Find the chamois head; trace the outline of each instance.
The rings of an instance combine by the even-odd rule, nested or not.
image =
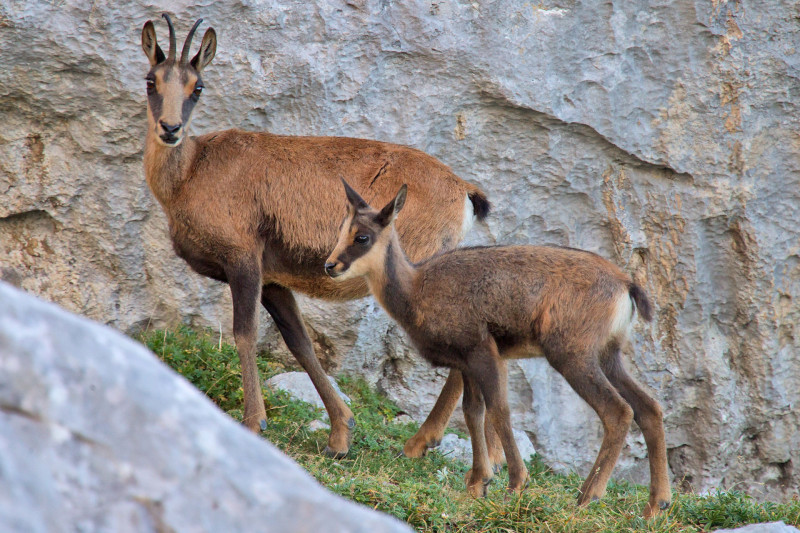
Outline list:
[[[182,50],[180,60],[176,61],[176,41],[174,29],[170,17],[164,12],[170,35],[170,45],[168,55],[164,54],[157,42],[153,22],[148,20],[142,29],[142,47],[152,67],[146,76],[149,125],[160,144],[172,147],[179,145],[186,133],[190,120],[191,113],[204,87],[200,74],[201,70],[211,62],[216,52],[216,34],[213,28],[209,28],[204,34],[199,52],[188,61],[193,36],[202,19],[197,20],[187,37]]]
[[[341,225],[337,244],[325,264],[325,271],[330,277],[342,280],[365,275],[372,269],[377,267],[382,261],[392,233],[392,223],[402,208],[406,199],[407,187],[404,183],[395,197],[379,211],[373,208],[354,190],[342,179],[349,204],[348,213]]]

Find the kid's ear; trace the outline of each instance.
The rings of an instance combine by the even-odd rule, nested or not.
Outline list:
[[[404,206],[407,194],[407,185],[403,184],[394,199],[389,202],[379,213],[376,218],[377,223],[384,227],[393,222],[397,215]]]
[[[344,179],[345,178],[340,178],[344,186],[348,201],[353,208],[357,209],[367,209],[370,207],[365,200],[353,189],[349,185]]]

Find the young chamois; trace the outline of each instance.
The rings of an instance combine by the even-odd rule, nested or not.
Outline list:
[[[406,202],[406,185],[381,211],[375,211],[345,182],[346,195],[350,205],[336,245],[324,267],[331,277],[341,281],[365,277],[371,293],[394,319],[399,322],[423,357],[433,364],[460,370],[464,387],[463,410],[472,441],[473,464],[465,482],[471,495],[484,495],[492,473],[484,437],[484,418],[495,426],[509,466],[509,490],[522,490],[528,475],[513,438],[508,405],[505,359],[544,356],[601,418],[605,433],[600,452],[580,491],[579,505],[602,497],[632,421],[636,420],[644,435],[650,460],[650,497],[644,513],[647,518],[666,508],[671,501],[662,413],[658,403],[646,394],[624,369],[619,353],[636,310],[645,320],[651,320],[651,306],[643,290],[616,266],[592,253],[574,249],[538,246],[506,246],[454,249],[414,265],[406,255],[392,223]]]
[[[353,299],[369,294],[363,279],[343,284],[333,283],[320,267],[337,238],[337,222],[346,214],[346,202],[338,192],[340,174],[353,176],[354,186],[367,197],[380,203],[389,200],[401,183],[409,183],[409,213],[398,220],[398,231],[411,257],[418,260],[455,246],[474,221],[485,217],[490,207],[481,190],[459,179],[448,167],[425,153],[407,147],[360,139],[324,137],[294,137],[235,130],[219,131],[192,138],[187,133],[192,111],[204,88],[201,73],[215,55],[217,41],[214,29],[205,31],[198,53],[190,59],[191,42],[200,19],[194,24],[177,59],[175,31],[166,13],[170,45],[166,56],[157,42],[153,21],[147,21],[142,30],[142,46],[151,66],[146,78],[148,120],[144,156],[146,181],[167,215],[174,251],[200,274],[230,284],[233,304],[234,335],[242,367],[244,395],[244,424],[254,432],[264,425],[266,416],[256,361],[256,319],[259,300],[274,320],[289,349],[310,376],[323,401],[332,423],[326,454],[338,457],[347,453],[354,420],[350,410],[336,394],[317,359],[292,291],[328,299]]]

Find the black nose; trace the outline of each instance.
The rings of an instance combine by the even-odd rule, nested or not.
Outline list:
[[[159,121],[160,126],[161,126],[165,133],[172,135],[173,135],[178,132],[182,125],[183,124],[179,123],[176,125],[170,125],[166,123],[163,121]]]
[[[330,262],[326,262],[324,266],[326,273],[331,274],[335,265],[335,263]]]

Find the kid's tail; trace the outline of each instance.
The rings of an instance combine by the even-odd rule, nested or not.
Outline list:
[[[650,322],[653,317],[653,312],[651,303],[648,297],[642,288],[635,283],[632,283],[629,290],[629,294],[635,304],[639,314],[645,321]]]

